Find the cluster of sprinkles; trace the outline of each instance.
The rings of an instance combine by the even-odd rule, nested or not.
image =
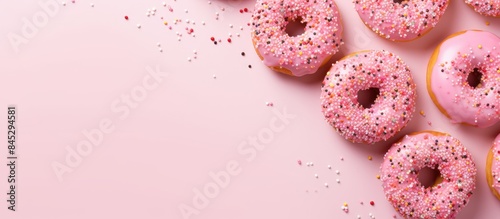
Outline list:
[[[446,134],[429,131],[405,136],[400,142],[394,144],[389,150],[384,157],[384,161],[381,167],[382,178],[381,179],[384,191],[388,200],[400,214],[407,218],[435,218],[439,219],[454,218],[457,213],[467,204],[476,187],[476,177],[477,169],[470,153],[457,139]],[[419,171],[425,167],[432,168],[437,168],[440,172],[443,182],[434,186],[426,188],[419,182],[418,177]]]
[[[323,113],[327,122],[335,128],[343,137],[352,142],[369,144],[389,139],[406,126],[415,111],[416,87],[408,66],[397,56],[387,51],[368,51],[354,54],[334,64],[326,76],[322,84],[321,104]],[[379,94],[372,107],[364,108],[358,101],[358,92],[371,88],[379,88]]]
[[[500,1],[484,0],[465,0],[465,2],[471,6],[474,10],[480,14],[485,16],[500,17]]]
[[[483,31],[465,31],[456,34],[452,37],[444,41],[436,50],[438,54],[435,59],[430,61],[434,63],[427,73],[430,78],[429,91],[433,100],[443,113],[444,113],[455,123],[464,123],[480,127],[488,127],[500,121],[500,38],[491,33]],[[479,78],[479,83],[473,87],[468,79],[471,74],[478,74]]]
[[[377,34],[387,39],[395,41],[408,41],[422,36],[436,26],[439,20],[444,13],[449,3],[449,0],[411,0],[405,1],[383,0],[373,1],[375,0],[353,0],[356,9],[359,15],[366,25],[370,27]]]
[[[283,71],[296,76],[300,76],[316,72],[319,67],[334,54],[339,51],[339,46],[343,44],[341,37],[343,28],[341,24],[339,12],[333,0],[312,1],[296,0],[258,0],[256,4],[256,8],[252,16],[251,30],[253,42],[256,49],[264,64],[278,71]],[[306,25],[305,32],[298,36],[289,36],[286,32],[286,28],[289,22],[298,20]]]

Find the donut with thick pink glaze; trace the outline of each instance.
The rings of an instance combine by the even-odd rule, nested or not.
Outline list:
[[[471,30],[457,33],[450,36],[441,43],[435,50],[429,62],[427,73],[427,88],[430,95],[435,104],[440,110],[444,114],[454,123],[461,123],[483,128],[491,126],[500,120],[500,38],[491,33],[484,31]],[[475,85],[468,82],[469,74],[475,74],[479,83]]]
[[[322,84],[321,102],[322,110],[327,122],[346,139],[355,143],[365,143],[369,144],[389,139],[407,125],[415,111],[416,87],[408,66],[397,56],[387,51],[364,51],[349,55],[332,65]],[[358,92],[372,88],[378,89],[379,93],[371,107],[365,108],[358,101]]]
[[[500,134],[499,134],[494,141],[493,145],[490,150],[487,157],[486,168],[486,175],[488,184],[492,192],[495,196],[496,198],[500,200]]]
[[[327,63],[331,56],[339,51],[339,46],[343,44],[342,37],[342,27],[340,15],[334,0],[257,0],[256,7],[252,19],[251,34],[255,50],[265,65],[276,71],[295,76],[302,76],[315,73],[321,66]],[[285,31],[288,24],[293,21],[299,20],[302,23],[306,23],[305,32],[297,36],[289,36]]]
[[[382,37],[392,41],[410,41],[422,36],[435,27],[447,8],[450,0],[407,0],[403,1],[389,0],[352,0],[355,4],[355,8],[363,22],[373,31]]]
[[[487,16],[496,17],[500,17],[500,0],[465,0],[465,2],[477,12],[482,15]]]
[[[447,134],[431,131],[425,131],[405,136],[398,142],[394,144],[384,156],[384,160],[381,166],[381,179],[383,188],[387,199],[400,214],[405,218],[442,219],[448,219],[455,218],[458,212],[466,206],[476,187],[476,179],[477,169],[470,153],[457,139]],[[431,187],[426,188],[419,182],[418,177],[419,171],[426,167],[439,170],[443,181]]]

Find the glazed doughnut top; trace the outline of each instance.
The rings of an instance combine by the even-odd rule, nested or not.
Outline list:
[[[334,0],[258,0],[256,4],[256,10],[252,18],[252,36],[256,50],[263,60],[264,64],[270,67],[281,67],[290,70],[293,75],[300,76],[316,72],[321,65],[328,60],[331,56],[339,51],[339,46],[343,44],[341,37],[343,28],[341,24],[339,12]],[[305,31],[302,35],[291,37],[285,31],[287,24],[295,20],[301,20],[302,23],[306,23]]]
[[[335,63],[327,74],[322,84],[321,104],[323,113],[327,122],[335,128],[343,137],[352,142],[369,144],[388,139],[404,128],[412,117],[415,110],[416,87],[409,68],[399,56],[387,51],[364,51],[352,54]],[[371,108],[365,108],[358,103],[358,91],[370,89],[371,88],[379,88],[379,94]]]
[[[500,119],[500,38],[491,33],[484,31],[465,31],[453,35],[442,43],[436,50],[429,63],[427,75],[428,82],[427,83],[429,92],[441,111],[450,118],[453,123],[464,123],[479,127],[487,127],[497,123]],[[480,84],[475,88],[470,86],[467,81],[468,75],[476,70],[483,74],[482,75]]]
[[[410,0],[397,3],[393,0],[353,0],[356,9],[359,15],[364,22],[368,26],[376,33],[389,40],[396,41],[408,41],[422,36],[436,26],[439,20],[444,13],[448,5],[449,0]]]
[[[408,218],[442,219],[455,218],[456,214],[468,203],[469,199],[476,187],[476,176],[477,170],[474,162],[469,152],[457,139],[446,134],[431,131],[427,131],[406,136],[399,142],[393,145],[384,157],[384,161],[381,167],[382,176],[381,179],[386,196],[389,201],[399,213]],[[444,181],[432,187],[426,188],[418,181],[418,174],[421,169],[426,167],[431,168],[438,168]]]

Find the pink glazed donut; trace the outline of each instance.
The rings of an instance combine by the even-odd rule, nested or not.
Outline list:
[[[494,141],[493,145],[490,150],[487,157],[486,168],[486,175],[488,184],[492,192],[495,196],[496,198],[500,200],[500,134],[499,134]]]
[[[416,87],[408,66],[397,56],[387,51],[366,51],[352,54],[335,63],[327,74],[322,84],[321,104],[323,113],[328,123],[347,140],[356,143],[365,143],[369,144],[389,139],[406,126],[415,111]],[[358,91],[370,89],[371,88],[379,88],[379,94],[372,106],[365,109],[358,101]]]
[[[384,160],[381,166],[381,179],[383,188],[387,199],[400,214],[406,218],[445,219],[455,218],[456,214],[467,204],[476,187],[476,177],[477,169],[469,151],[456,139],[447,134],[431,131],[425,131],[405,136],[400,142],[394,144],[384,156]],[[426,167],[439,170],[443,181],[431,187],[426,188],[419,182],[418,177],[419,171]]]
[[[485,16],[500,17],[500,0],[465,0],[465,2],[477,12],[480,14]]]
[[[435,27],[448,6],[449,0],[406,0],[399,3],[394,0],[354,0],[355,8],[363,22],[376,33],[382,37],[392,41],[410,41],[422,36]]]
[[[500,120],[500,38],[489,32],[472,30],[473,31],[464,31],[451,35],[436,48],[429,62],[427,73],[427,88],[431,98],[443,114],[450,118],[453,123],[461,123],[483,128],[488,127],[496,123]],[[480,77],[480,83],[475,87],[471,86],[468,82],[469,73],[479,74],[483,74]]]
[[[333,0],[258,0],[256,4],[256,8],[252,18],[252,39],[256,52],[263,61],[265,65],[276,71],[295,76],[301,76],[314,73],[323,65],[327,63],[331,56],[339,51],[339,46],[344,43],[341,38],[343,29],[341,23],[340,15],[337,6]],[[285,31],[288,23],[296,20],[301,20],[301,23],[306,23],[305,32],[298,36],[293,37],[288,35]]]

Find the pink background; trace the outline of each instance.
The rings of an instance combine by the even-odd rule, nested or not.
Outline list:
[[[480,16],[467,7],[463,1],[453,1],[436,28],[419,40],[408,43],[393,43],[378,37],[363,25],[349,0],[337,1],[343,19],[345,44],[334,60],[355,51],[370,49],[386,49],[400,55],[411,68],[419,93],[417,111],[409,126],[389,141],[373,145],[361,145],[348,143],[324,121],[319,102],[320,85],[327,68],[310,77],[296,78],[273,72],[262,64],[253,49],[247,24],[252,13],[239,13],[244,8],[253,9],[255,1],[215,0],[210,4],[205,1],[183,0],[165,0],[172,12],[159,1],[69,1],[37,28],[39,32],[20,45],[17,54],[7,36],[10,32],[22,36],[23,18],[31,19],[45,13],[36,0],[0,1],[1,30],[0,68],[1,118],[6,118],[6,106],[14,103],[18,108],[18,204],[16,212],[7,211],[6,195],[7,187],[6,144],[2,142],[0,174],[1,207],[0,218],[26,219],[99,218],[183,218],[179,206],[191,206],[196,214],[188,218],[210,219],[221,218],[355,218],[359,215],[363,218],[390,218],[397,214],[391,205],[385,200],[380,181],[376,179],[383,156],[388,147],[403,135],[416,131],[430,129],[449,133],[461,140],[474,156],[478,170],[478,187],[468,206],[460,212],[458,218],[492,218],[500,216],[500,203],[490,192],[485,179],[485,158],[494,138],[499,133],[500,125],[483,129],[450,124],[434,105],[427,94],[425,80],[427,63],[433,49],[448,35],[464,29],[484,29],[500,35],[500,20]],[[96,129],[103,120],[111,123],[112,130],[102,135],[102,141],[81,158],[81,162],[59,178],[53,168],[54,163],[66,165],[65,156],[87,140],[83,132]],[[239,165],[230,177],[230,182],[218,191],[209,190],[208,206],[193,206],[194,191],[215,185],[209,173],[223,171],[228,163]],[[145,90],[142,82],[157,83],[148,76],[147,66],[168,73],[156,87]],[[273,111],[285,110],[295,116],[285,126]],[[259,135],[269,141],[257,150],[249,146],[249,140]],[[0,139],[6,139],[6,120],[1,119]],[[122,95],[136,95],[130,106],[123,102]],[[147,10],[157,8],[155,16],[146,17]],[[349,214],[340,209],[344,202],[349,205]],[[212,43],[210,37],[222,40],[217,46]],[[193,33],[187,34],[186,27],[194,29]],[[226,41],[232,33],[232,44]],[[418,114],[422,109],[427,117]],[[266,106],[266,102],[272,102],[274,106]],[[367,204],[373,199],[375,206]],[[174,24],[175,18],[183,21]],[[165,26],[161,17],[169,23]]]

